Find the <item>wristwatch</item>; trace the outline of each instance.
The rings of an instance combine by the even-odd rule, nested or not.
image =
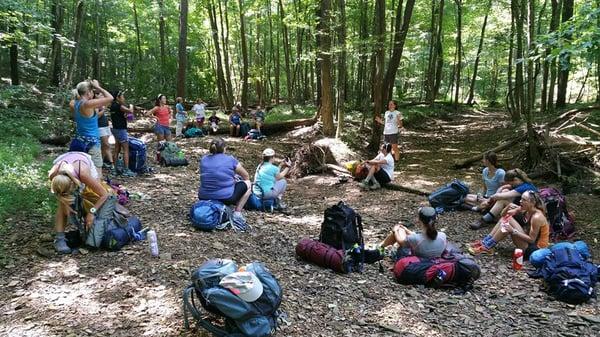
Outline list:
[[[94,207],[92,207],[89,211],[90,213],[95,215],[97,211],[98,210]]]

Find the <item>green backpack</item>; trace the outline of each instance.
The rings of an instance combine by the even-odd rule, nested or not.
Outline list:
[[[189,164],[182,150],[178,148],[178,146],[173,142],[161,142],[159,145],[160,157],[160,161],[162,165],[167,166],[184,166]]]

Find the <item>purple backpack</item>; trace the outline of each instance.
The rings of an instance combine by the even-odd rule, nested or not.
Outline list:
[[[539,193],[545,204],[547,212],[547,217],[550,227],[550,237],[553,242],[568,240],[572,238],[575,232],[574,222],[574,218],[568,210],[565,197],[558,189],[550,187],[540,189]]]

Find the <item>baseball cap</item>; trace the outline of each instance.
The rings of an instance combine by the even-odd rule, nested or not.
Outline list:
[[[232,273],[226,276],[220,281],[219,285],[229,290],[246,302],[254,302],[263,294],[263,285],[254,273],[243,271]]]
[[[263,152],[263,156],[273,156],[275,155],[275,151],[271,148],[266,148]]]

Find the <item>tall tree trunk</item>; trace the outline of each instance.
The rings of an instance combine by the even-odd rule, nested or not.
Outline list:
[[[234,99],[234,95],[231,72],[232,63],[230,62],[229,51],[229,23],[227,7],[227,2],[225,2],[225,12],[224,16],[222,7],[221,0],[217,0],[218,1],[219,15],[219,19],[221,31],[221,36],[223,56],[225,71],[225,76],[224,78],[226,101],[228,105],[224,108],[227,110],[232,108]]]
[[[536,85],[534,69],[534,62],[528,58],[527,63],[527,107],[525,112],[529,123],[529,121],[534,110],[535,102]],[[528,34],[527,55],[532,55],[533,51],[535,48],[534,44],[535,42],[535,28],[536,30],[535,21],[535,1],[528,1],[529,6],[528,27]]]
[[[180,0],[180,11],[179,34],[178,66],[177,79],[177,96],[181,97],[185,97],[186,91],[186,81],[187,59],[187,32],[188,26],[187,22],[188,12],[188,0]]]
[[[83,1],[79,1],[76,6],[74,23],[75,21],[73,37],[74,46],[71,55],[66,78],[65,83],[66,86],[70,86],[71,84],[74,69],[75,69],[77,61],[77,55],[79,51],[81,33],[83,25],[84,11],[84,5]]]
[[[534,90],[533,105],[535,108],[536,97],[537,93],[536,92],[538,84],[538,76],[540,72],[540,68],[545,57],[545,51],[541,51],[535,46],[535,54],[541,54],[539,58],[535,60],[534,78],[533,84]],[[542,26],[541,24],[545,16],[545,11],[547,3],[547,0],[544,1],[538,15],[538,19],[536,25],[537,26],[536,31],[536,36],[542,35]],[[541,98],[540,110],[545,109],[544,104],[545,106],[545,95],[542,91],[541,95],[542,99]],[[544,83],[542,83],[542,88],[543,90]]]
[[[553,58],[549,66],[550,70],[550,81],[548,87],[548,94],[546,107],[549,113],[554,113],[554,97],[555,87],[557,76],[557,65],[556,58]],[[550,32],[554,32],[558,29],[560,20],[560,11],[561,3],[557,0],[551,0],[552,16],[550,26]]]
[[[376,121],[381,117],[384,111],[384,101],[383,85],[385,53],[384,49],[385,39],[385,0],[375,0],[375,6],[374,29],[375,44],[374,47],[375,63],[375,74],[373,80],[373,94],[374,108],[372,118],[372,132],[370,142],[368,147],[370,151],[374,152],[378,149],[381,138],[382,130],[382,125]]]
[[[276,104],[279,104],[281,95],[280,90],[281,67],[280,56],[280,32],[278,29],[276,38],[275,57],[275,75],[274,73],[275,79],[275,98]]]
[[[61,0],[53,0],[51,8],[52,13],[53,17],[52,24],[53,31],[52,50],[52,60],[50,68],[51,72],[50,83],[55,86],[60,86],[62,69],[62,45],[58,37],[63,33],[61,33],[64,20],[64,8]]]
[[[20,85],[19,71],[18,60],[18,44],[14,40],[10,46],[9,54],[9,58],[11,82],[12,85]],[[15,29],[12,25],[9,29],[9,33],[14,33]]]
[[[166,84],[165,83],[166,65],[166,57],[165,36],[166,32],[165,31],[164,7],[164,0],[157,0],[159,8],[159,32],[160,46],[161,68],[161,75],[162,85]]]
[[[456,112],[459,112],[459,99],[460,85],[462,62],[462,0],[455,0],[457,8],[457,28],[456,47],[457,51],[456,62],[456,71],[455,92],[454,103]]]
[[[216,65],[217,85],[221,106],[225,109],[229,109],[232,105],[228,98],[225,82],[221,57],[218,34],[219,34],[216,21],[216,12],[214,2],[210,0],[208,4],[209,18],[212,32],[213,42],[215,50]]]
[[[567,95],[567,90],[569,73],[570,65],[570,54],[564,53],[559,56],[559,69],[557,94],[556,105],[557,108],[563,107],[566,105]],[[573,12],[574,0],[563,0],[562,15],[562,21],[563,23],[571,19]],[[570,39],[570,34],[567,34],[565,38]]]
[[[242,54],[242,83],[241,98],[242,108],[246,109],[248,105],[248,53],[246,39],[245,26],[244,9],[242,4],[242,0],[238,0],[239,9],[240,29],[241,48]]]
[[[284,21],[285,14],[285,10],[283,6],[282,0],[278,0],[280,21],[283,37],[283,45],[285,62],[286,82],[287,98],[288,102],[291,106],[293,114],[295,112],[293,90],[293,83],[291,71],[290,48],[288,30],[287,26]]]
[[[518,122],[520,119],[526,105],[524,95],[523,62],[516,62],[515,79],[515,112],[513,115],[513,122]],[[519,60],[523,59],[523,14],[521,8],[521,1],[527,1],[525,0],[512,0],[511,5],[513,15],[515,19],[516,47],[516,59]]]
[[[321,60],[321,87],[322,91],[321,98],[321,104],[319,108],[321,118],[323,125],[323,132],[325,136],[335,136],[335,127],[333,121],[334,104],[333,89],[333,82],[331,73],[332,67],[331,56],[330,52],[331,48],[331,37],[332,33],[331,26],[331,0],[320,0],[321,16],[319,19],[319,31],[321,36],[320,41],[319,52]]]
[[[338,0],[339,21],[338,26],[338,42],[341,51],[339,55],[338,64],[337,106],[338,123],[336,133],[336,138],[340,138],[344,128],[344,115],[346,96],[347,83],[346,76],[346,59],[347,55],[346,48],[346,23],[345,0]]]
[[[385,74],[383,87],[384,101],[386,102],[392,99],[393,90],[397,71],[401,60],[403,49],[410,23],[415,2],[415,0],[407,0],[405,9],[404,10],[404,15],[402,15],[402,0],[400,0],[396,12],[396,21],[392,56],[391,57]],[[402,25],[400,25],[400,17],[402,17]]]
[[[366,89],[368,84],[367,73],[368,55],[367,51],[368,29],[368,18],[369,9],[368,0],[362,0],[360,5],[359,33],[362,50],[359,54],[359,59],[356,92],[355,91],[356,99],[356,104],[363,113],[365,117],[370,97]],[[365,118],[361,119],[364,123]]]
[[[482,28],[478,47],[476,56],[473,68],[473,72],[467,100],[467,105],[472,105],[473,103],[475,87],[478,69],[478,67],[480,60],[480,56],[482,51],[485,33],[486,25],[487,25],[488,15],[492,5],[492,1],[490,0],[488,3],[486,14],[485,14]]]
[[[440,5],[437,27],[438,28],[437,35],[437,41],[435,47],[434,46],[436,64],[434,85],[433,88],[433,98],[431,101],[432,104],[438,95],[440,89],[443,72],[443,20],[444,14],[443,16],[445,1],[441,0]]]
[[[100,79],[100,34],[101,30],[100,25],[100,17],[101,13],[100,11],[99,0],[96,0],[94,7],[94,32],[95,36],[94,47],[92,51],[92,77],[96,79]],[[136,14],[135,16],[136,20],[137,18]]]
[[[138,54],[138,59],[141,63],[142,59],[141,40],[140,33],[139,22],[136,5],[136,1],[132,1],[133,6],[134,22],[136,33],[137,50]]]

